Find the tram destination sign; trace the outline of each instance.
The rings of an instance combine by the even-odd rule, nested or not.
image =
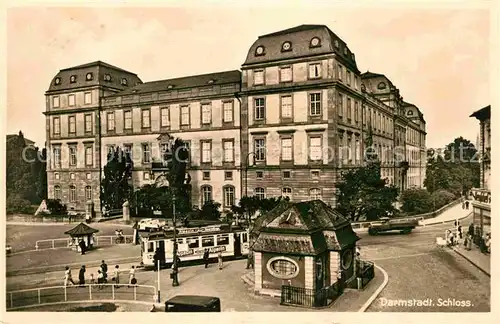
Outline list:
[[[179,228],[178,230],[178,234],[182,235],[191,234],[199,234],[213,232],[217,232],[221,230],[221,225],[210,225],[212,226],[208,226],[196,228]]]

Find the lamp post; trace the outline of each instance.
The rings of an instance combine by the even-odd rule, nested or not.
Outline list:
[[[176,215],[175,206],[176,200],[175,191],[174,189],[174,194],[172,199],[173,217],[173,264],[171,276],[172,280],[172,286],[179,286],[178,277],[178,272],[177,251],[178,247],[177,240],[177,236]]]

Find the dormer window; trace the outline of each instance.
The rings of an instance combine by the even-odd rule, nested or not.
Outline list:
[[[104,76],[104,80],[108,82],[112,81],[111,80],[111,75],[109,74],[105,74]]]
[[[361,91],[364,92],[366,91],[366,88],[364,84],[361,84]]]
[[[174,85],[168,85],[167,88],[169,89],[173,89],[174,87]]]
[[[320,47],[321,45],[321,40],[317,37],[315,37],[311,39],[310,43],[310,47]]]
[[[348,52],[347,47],[344,47],[344,55],[348,55]]]
[[[339,47],[339,41],[337,40],[335,40],[335,44],[334,42],[336,48],[338,49]]]
[[[208,84],[212,84],[216,81],[213,79],[212,79],[208,81]]]
[[[76,83],[76,75],[71,75],[70,79],[70,83]]]
[[[355,60],[355,56],[354,53],[351,53],[351,59],[354,60]]]
[[[86,81],[90,81],[93,80],[93,73],[90,72],[86,74]]]
[[[264,46],[258,46],[255,51],[255,56],[261,56],[265,55],[265,50]]]
[[[407,113],[407,115],[410,115],[408,116],[413,115],[413,111],[409,110]]]
[[[281,48],[282,52],[292,51],[290,50],[292,50],[292,46],[291,42],[287,41],[282,44],[282,50]]]
[[[61,83],[61,78],[60,77],[56,77],[54,81],[55,86],[56,85],[60,85]]]
[[[121,85],[126,86],[128,85],[128,82],[126,78],[122,78],[121,81]]]
[[[377,88],[381,90],[386,89],[386,84],[384,82],[380,82],[377,87]]]

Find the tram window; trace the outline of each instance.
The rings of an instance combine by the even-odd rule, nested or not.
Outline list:
[[[242,233],[242,242],[245,243],[247,242],[248,238],[247,237],[247,233]]]
[[[214,246],[214,237],[212,236],[205,236],[207,237],[202,237],[202,247],[209,247]]]
[[[148,252],[154,252],[154,242],[148,242]]]
[[[186,239],[188,246],[188,248],[198,248],[199,246],[199,239],[197,238],[188,238]]]
[[[228,245],[229,243],[229,236],[227,235],[217,235],[217,245]]]
[[[182,238],[178,239],[177,238],[177,243],[180,244],[184,244],[184,239]]]

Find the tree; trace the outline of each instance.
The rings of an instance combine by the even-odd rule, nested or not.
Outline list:
[[[221,206],[221,204],[213,201],[207,201],[202,207],[199,214],[199,218],[205,220],[219,220],[221,216],[221,211],[220,213],[219,209]]]
[[[131,159],[130,154],[123,151],[118,147],[115,150],[108,152],[108,161],[104,168],[104,178],[101,183],[101,190],[100,194],[101,204],[106,210],[121,209],[124,202],[130,199],[132,194],[132,187],[129,183],[132,173],[133,163]]]
[[[290,198],[278,197],[274,197],[261,199],[255,196],[243,196],[239,201],[238,205],[231,206],[231,211],[235,214],[242,218],[250,218],[258,212],[264,214],[276,207],[283,198],[287,200]]]
[[[409,189],[402,192],[400,199],[402,211],[410,215],[420,214],[425,213],[432,211],[433,207],[433,199],[431,195],[427,190],[423,189]]]
[[[185,217],[190,210],[191,212],[191,191],[192,187],[190,183],[191,179],[189,173],[186,172],[189,159],[190,153],[185,143],[180,138],[176,138],[170,148],[165,154],[164,158],[166,159],[168,171],[166,175],[169,185],[171,197],[175,197],[176,203],[176,212]]]

